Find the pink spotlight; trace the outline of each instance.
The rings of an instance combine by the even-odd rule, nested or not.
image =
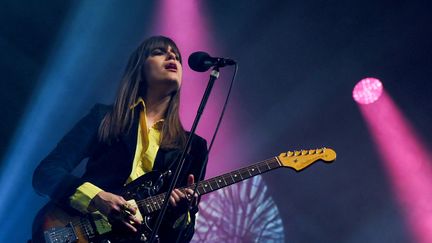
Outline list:
[[[182,122],[186,129],[190,129],[208,80],[210,72],[200,73],[191,71],[187,65],[187,61],[188,57],[192,52],[202,50],[214,55],[218,56],[217,46],[214,42],[213,32],[206,13],[206,6],[205,1],[181,0],[158,0],[157,3],[154,23],[152,29],[151,34],[156,35],[164,35],[171,38],[175,41],[182,53],[183,59],[183,81],[181,91],[181,102],[180,113]],[[206,176],[211,177],[218,175],[227,170],[231,170],[241,166],[234,164],[241,159],[238,151],[244,151],[237,146],[230,146],[227,141],[234,141],[234,139],[230,139],[237,130],[235,122],[228,122],[237,120],[234,113],[230,113],[228,108],[225,120],[222,125],[217,138],[213,147],[208,166]],[[216,84],[197,130],[197,133],[205,138],[209,143],[217,123],[217,119],[223,103],[227,85],[222,74],[221,77]],[[228,156],[233,162],[222,164],[217,162],[225,161]],[[229,75],[228,70],[223,70],[223,73]],[[234,118],[228,118],[231,114]]]
[[[381,81],[375,78],[364,78],[356,84],[353,90],[353,97],[355,101],[361,104],[370,104],[378,100],[379,97],[381,96],[383,87]]]
[[[369,130],[378,150],[392,186],[392,190],[406,220],[407,225],[412,234],[413,242],[424,243],[432,243],[432,157],[410,123],[400,111],[387,92],[383,91],[380,101],[368,106],[363,105],[359,105],[360,110],[367,123]]]

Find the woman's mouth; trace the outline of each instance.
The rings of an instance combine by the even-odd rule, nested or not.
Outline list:
[[[177,65],[174,63],[169,63],[165,65],[165,69],[168,69],[166,70],[177,72]]]

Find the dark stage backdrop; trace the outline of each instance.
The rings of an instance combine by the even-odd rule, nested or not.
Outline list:
[[[296,1],[220,0],[216,1],[200,1],[219,52],[213,55],[232,57],[238,61],[240,68],[226,122],[238,124],[232,137],[218,137],[218,141],[234,148],[241,148],[239,154],[241,161],[210,161],[210,163],[224,163],[227,170],[272,156],[288,149],[312,148],[326,146],[334,148],[338,153],[338,160],[330,165],[319,163],[299,174],[284,170],[278,170],[262,176],[282,218],[285,242],[412,242],[413,238],[394,194],[392,184],[358,107],[352,98],[352,87],[362,78],[371,76],[381,79],[387,92],[391,96],[402,113],[412,125],[426,148],[431,148],[432,125],[432,28],[431,1]],[[70,16],[84,1],[1,1],[0,6],[0,27],[1,67],[0,100],[1,107],[0,138],[1,171],[21,161],[6,162],[7,156],[13,146],[29,107],[34,103],[43,81],[44,71],[51,65],[53,53],[61,43]],[[97,21],[108,21],[110,26],[96,34],[101,39],[94,43],[94,53],[104,65],[99,64],[97,72],[88,67],[81,76],[89,79],[83,102],[79,87],[65,93],[74,97],[63,97],[55,102],[79,102],[72,111],[61,111],[61,117],[53,117],[55,133],[49,135],[41,153],[24,169],[14,170],[12,177],[30,177],[32,170],[68,128],[96,102],[110,102],[130,50],[148,33],[153,15],[154,1],[129,1],[115,4],[118,9],[106,16],[98,16]],[[12,219],[14,225],[22,225],[20,230],[5,222],[15,217],[2,210],[0,234],[22,242],[29,236],[32,217],[44,200],[31,191],[30,182],[12,190],[28,194],[32,203],[27,205],[28,212],[19,220]],[[102,39],[116,37],[120,46],[111,46],[113,42]],[[93,19],[89,18],[79,29],[92,24]],[[104,80],[112,80],[105,87]],[[1,201],[9,200],[1,194]]]

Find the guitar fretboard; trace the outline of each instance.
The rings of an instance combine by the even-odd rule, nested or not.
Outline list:
[[[272,158],[265,160],[249,166],[224,174],[204,181],[198,182],[197,191],[198,195],[203,195],[222,188],[236,183],[250,178],[257,175],[264,173],[277,168],[282,167],[276,156]],[[143,200],[138,201],[137,203],[140,208],[141,213],[145,214],[149,214],[159,210],[162,208],[163,202],[165,197],[165,193],[163,193],[155,196],[149,197]],[[186,187],[181,188],[179,189],[183,191],[188,188],[193,190],[195,188],[195,184]]]

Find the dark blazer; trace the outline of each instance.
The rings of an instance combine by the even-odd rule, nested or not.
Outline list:
[[[99,126],[104,116],[113,107],[100,104],[96,104],[89,113],[81,119],[61,140],[52,152],[40,162],[33,175],[33,186],[38,193],[47,195],[54,201],[65,205],[69,203],[69,198],[82,183],[89,182],[109,192],[116,192],[123,186],[131,172],[136,146],[139,117],[135,116],[130,132],[109,145],[98,140],[97,135]],[[205,140],[198,136],[194,136],[190,153],[181,172],[178,185],[182,186],[186,185],[188,174],[194,174],[194,178],[204,179],[198,177],[207,152],[207,145]],[[181,154],[181,149],[158,149],[153,170],[164,171],[170,169],[174,172],[177,156]],[[88,158],[85,173],[81,178],[70,173],[84,158]],[[192,238],[193,232],[195,215],[191,215],[193,221],[185,231],[186,235],[184,239],[188,241]],[[162,231],[158,234],[164,239]]]

